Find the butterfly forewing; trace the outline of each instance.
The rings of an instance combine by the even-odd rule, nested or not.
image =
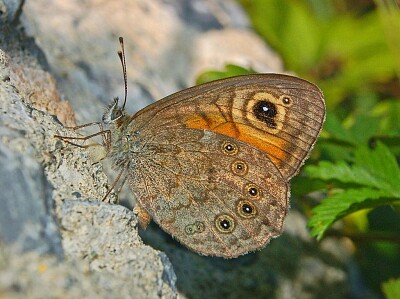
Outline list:
[[[322,92],[314,85],[304,80],[291,76],[271,74],[260,74],[241,76],[220,80],[194,87],[174,94],[138,112],[135,128],[151,135],[167,126],[171,130],[182,128],[194,128],[216,132],[242,141],[263,151],[279,169],[285,179],[288,180],[299,171],[300,167],[308,156],[322,127],[325,116],[325,107]]]

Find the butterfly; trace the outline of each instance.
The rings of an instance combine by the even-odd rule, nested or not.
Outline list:
[[[135,212],[141,225],[145,228],[152,219],[164,230],[187,247],[201,254],[232,258],[263,248],[272,238],[281,234],[289,206],[290,188],[290,179],[299,172],[301,166],[308,157],[322,128],[325,117],[325,106],[323,94],[316,85],[296,77],[280,74],[251,74],[213,81],[180,91],[150,105],[131,116],[125,110],[126,96],[121,106],[117,97],[107,108],[101,121],[108,127],[97,134],[102,134],[107,157],[111,158],[115,167],[121,171],[118,177],[125,177],[136,198]],[[122,49],[119,53],[123,68],[126,89],[126,67],[123,41],[120,37]]]

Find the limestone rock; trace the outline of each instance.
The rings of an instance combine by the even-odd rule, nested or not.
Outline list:
[[[122,72],[116,53],[119,48],[118,36],[124,36],[127,59],[129,88],[127,110],[131,113],[171,93],[192,85],[200,71],[221,67],[225,62],[249,66],[261,72],[283,72],[281,60],[251,29],[245,15],[234,0],[172,0],[100,1],[27,0],[23,1],[0,1],[0,10],[10,12],[0,20],[0,101],[1,117],[0,122],[1,204],[3,208],[0,214],[0,293],[7,298],[22,297],[39,298],[53,297],[82,298],[173,298],[178,295],[183,298],[242,298],[246,297],[291,298],[340,298],[346,295],[350,286],[345,266],[349,257],[342,245],[332,241],[327,248],[316,243],[309,237],[304,216],[294,209],[289,212],[285,233],[261,251],[232,260],[204,257],[183,248],[154,225],[141,234],[145,244],[138,235],[136,218],[130,209],[100,201],[109,190],[113,175],[106,160],[103,167],[110,173],[108,182],[101,163],[92,161],[90,151],[65,144],[53,135],[74,136],[78,134],[62,126],[100,121],[104,106],[115,96],[123,96]],[[128,188],[120,194],[120,200],[131,208],[135,202]],[[111,193],[107,200],[115,202],[115,194]],[[340,257],[331,253],[344,252]]]

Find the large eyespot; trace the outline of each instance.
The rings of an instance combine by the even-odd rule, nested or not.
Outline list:
[[[237,175],[242,176],[246,175],[248,170],[248,168],[247,164],[243,161],[236,161],[232,163],[231,168],[232,172]]]
[[[285,123],[285,119],[287,108],[291,105],[284,102],[288,102],[292,99],[290,97],[285,95],[279,96],[275,93],[261,92],[257,92],[247,99],[246,100],[244,110],[245,108],[246,121],[254,128],[260,129],[269,133],[270,134],[276,134],[281,131]],[[284,98],[288,98],[285,101]],[[241,119],[237,119],[241,121]]]
[[[253,184],[247,184],[245,187],[244,191],[246,196],[249,198],[254,199],[260,199],[262,196],[262,192],[260,188],[257,185]]]
[[[226,154],[229,155],[233,155],[237,154],[238,150],[238,148],[236,144],[232,142],[228,141],[224,141],[221,146],[222,151]]]
[[[222,233],[230,233],[234,230],[235,226],[235,224],[234,220],[231,216],[224,214],[220,214],[222,215],[217,216],[215,220],[215,225],[219,232],[220,231]]]
[[[237,211],[240,216],[247,219],[255,217],[257,214],[257,209],[255,205],[251,202],[247,200],[239,200],[237,204]]]
[[[260,100],[255,103],[252,109],[253,113],[258,120],[263,122],[264,123],[269,127],[274,129],[277,128],[276,120],[275,119],[278,112],[276,105],[272,102],[267,100]]]

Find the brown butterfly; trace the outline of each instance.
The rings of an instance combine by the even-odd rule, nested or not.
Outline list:
[[[296,174],[310,153],[325,120],[325,105],[322,91],[310,82],[291,76],[276,74],[254,74],[219,80],[189,88],[171,95],[129,116],[124,109],[126,99],[121,107],[117,97],[103,115],[103,121],[109,129],[98,133],[103,135],[107,154],[121,171],[119,177],[124,173],[137,200],[135,211],[142,226],[146,227],[151,219],[184,245],[200,254],[232,258],[262,248],[273,238],[281,234],[289,205],[289,180]],[[126,67],[122,39],[120,39],[122,50],[120,54],[126,83]],[[64,140],[68,137],[56,136]]]

